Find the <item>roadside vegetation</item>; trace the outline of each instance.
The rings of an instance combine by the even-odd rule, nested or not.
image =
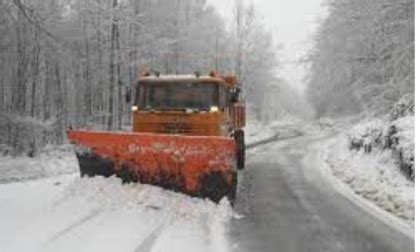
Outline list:
[[[329,15],[322,23],[317,33],[314,46],[308,57],[311,63],[310,68],[309,83],[306,94],[315,109],[318,117],[330,117],[361,113],[377,115],[387,114],[392,108],[394,104],[407,94],[414,94],[414,0],[386,0],[382,1],[344,0],[330,0],[328,4]]]
[[[414,179],[415,175],[414,138],[414,116],[415,112],[414,91],[414,0],[357,1],[343,0],[330,0],[328,4],[329,15],[322,23],[317,33],[314,47],[308,57],[310,64],[309,86],[306,91],[306,96],[315,109],[317,118],[331,118],[320,122],[330,121],[332,125],[343,116],[352,116],[351,122],[344,127],[336,128],[341,134],[330,148],[329,162],[335,175],[351,187],[354,191],[400,217],[410,220],[414,220]]]

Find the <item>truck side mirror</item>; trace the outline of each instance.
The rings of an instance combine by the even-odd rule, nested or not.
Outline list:
[[[240,88],[235,87],[230,90],[230,101],[231,103],[235,103],[239,102],[240,98],[240,92],[241,92]]]
[[[132,102],[132,95],[131,88],[129,87],[126,88],[125,96],[125,100],[127,104]]]

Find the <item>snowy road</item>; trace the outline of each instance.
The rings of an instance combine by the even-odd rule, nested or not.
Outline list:
[[[322,140],[320,136],[299,136],[295,138],[262,146],[252,152],[246,170],[242,176],[238,202],[234,210],[245,217],[238,220],[233,220],[230,229],[230,242],[234,251],[366,251],[414,251],[414,241],[410,236],[405,234],[391,224],[350,200],[337,191],[333,185],[321,175],[320,161],[315,159],[315,151],[311,146]]]
[[[121,251],[125,252],[160,251],[251,251],[413,251],[414,240],[383,220],[376,217],[342,195],[320,174],[319,162],[311,154],[313,150],[311,146],[323,138],[305,135],[294,128],[277,128],[275,136],[250,146],[247,168],[240,176],[239,196],[234,214],[227,201],[218,206],[210,202],[192,198],[146,185],[121,185],[119,180],[99,178],[81,179],[76,175],[65,175],[53,178],[0,185],[0,251]]]

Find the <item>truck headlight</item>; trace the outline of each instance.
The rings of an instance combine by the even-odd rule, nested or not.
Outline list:
[[[135,112],[139,110],[138,106],[132,106],[131,109],[132,112]]]
[[[211,107],[210,108],[210,112],[214,113],[219,111],[219,108],[217,106],[213,106]]]

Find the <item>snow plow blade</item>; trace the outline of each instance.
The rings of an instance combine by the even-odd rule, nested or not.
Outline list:
[[[233,202],[236,192],[236,147],[233,139],[220,137],[193,137],[174,135],[165,135],[138,133],[124,133],[77,131],[68,131],[68,139],[74,145],[80,168],[81,176],[94,176],[99,175],[107,177],[115,175],[121,178],[125,182],[137,182],[159,186],[166,189],[184,193],[193,197],[208,198],[218,203],[225,195]]]

